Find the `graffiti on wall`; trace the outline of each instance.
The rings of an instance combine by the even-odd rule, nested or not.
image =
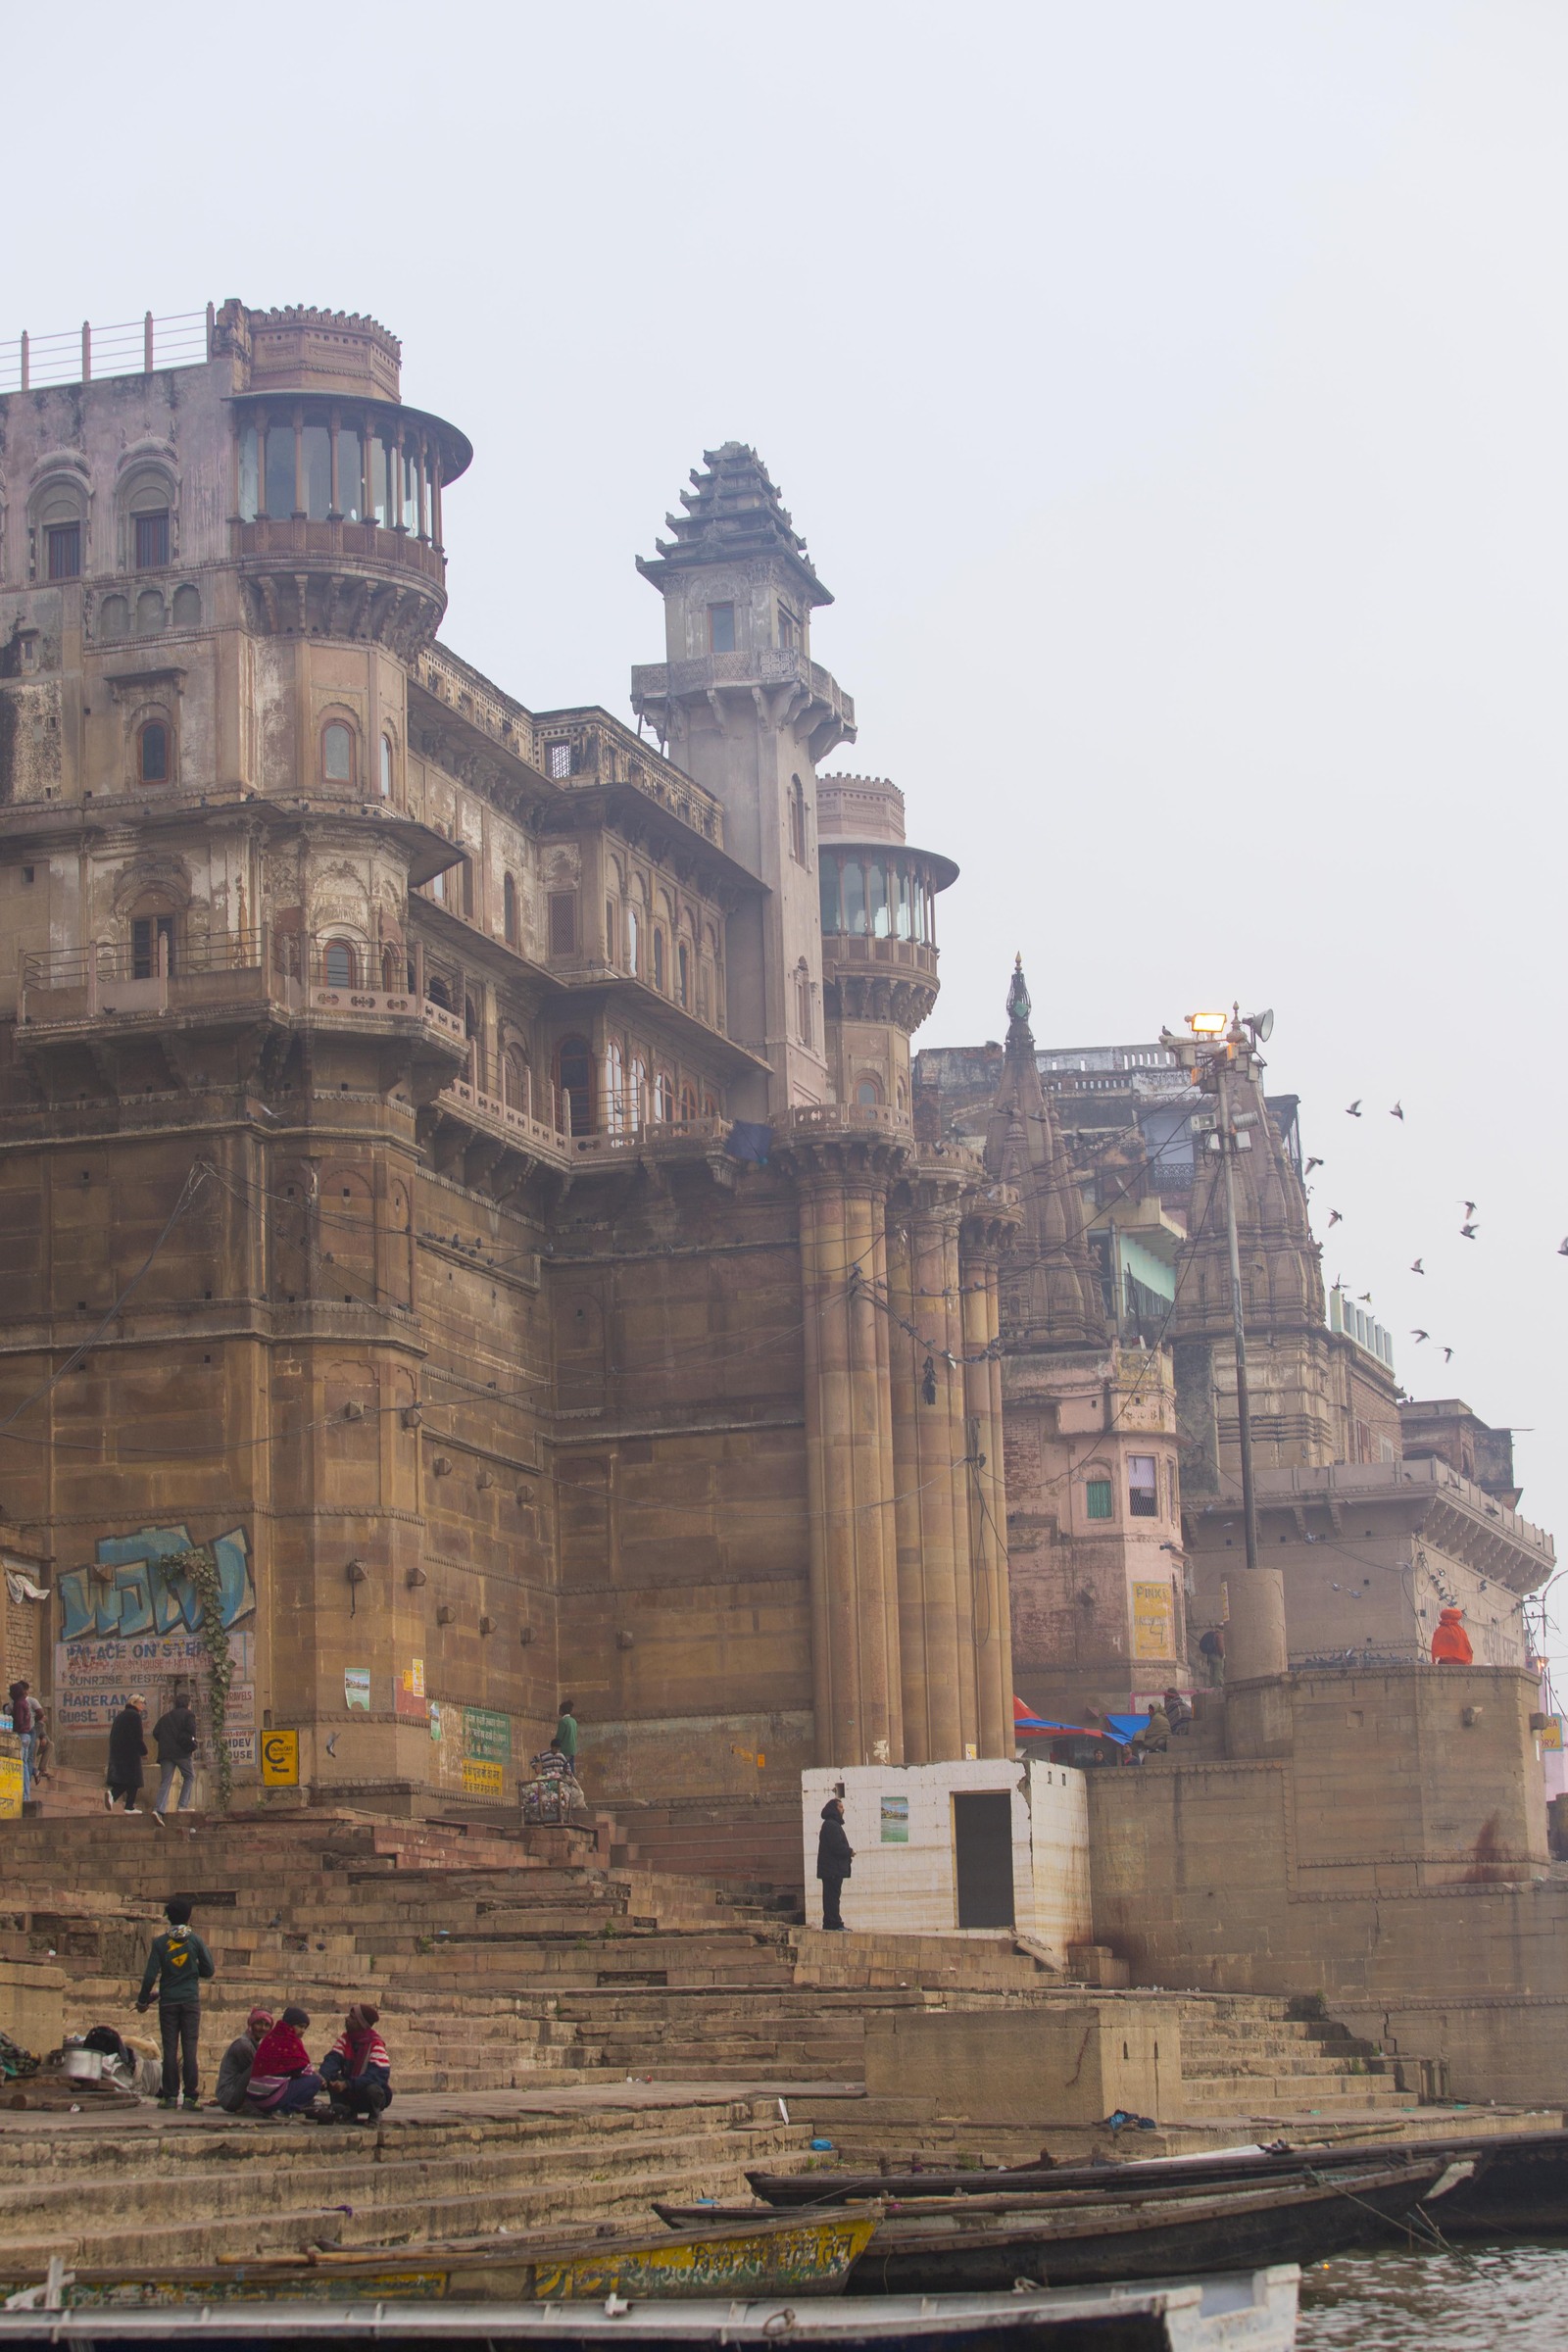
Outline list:
[[[59,1576],[62,1621],[55,1652],[54,1695],[60,1732],[104,1730],[134,1690],[148,1696],[150,1724],[180,1689],[194,1697],[205,1750],[210,1740],[204,1643],[199,1633],[200,1603],[191,1580],[172,1563],[193,1545],[188,1529],[178,1525],[103,1538],[95,1546],[95,1561]],[[218,1568],[220,1599],[232,1667],[226,1713],[226,1743],[236,1766],[255,1761],[255,1592],[246,1532],[236,1528],[209,1542]]]
[[[127,1639],[197,1632],[201,1610],[193,1582],[170,1563],[193,1546],[188,1529],[182,1528],[145,1528],[131,1535],[104,1538],[96,1545],[96,1563],[66,1572],[58,1578],[63,1609],[61,1641]],[[222,1623],[228,1629],[255,1612],[256,1596],[250,1571],[249,1545],[243,1530],[236,1528],[209,1543],[218,1568]]]

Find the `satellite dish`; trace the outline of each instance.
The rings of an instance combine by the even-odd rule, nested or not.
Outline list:
[[[1271,1007],[1256,1015],[1248,1017],[1248,1026],[1252,1030],[1255,1040],[1260,1044],[1266,1044],[1271,1037],[1275,1016]]]

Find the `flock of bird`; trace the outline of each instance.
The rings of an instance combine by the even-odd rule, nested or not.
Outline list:
[[[1460,1237],[1472,1242],[1478,1239],[1480,1227],[1476,1217],[1477,1201],[1467,1199],[1462,1201],[1462,1220],[1458,1230]],[[1358,1120],[1363,1116],[1363,1098],[1356,1098],[1346,1108],[1346,1115]],[[1326,1163],[1322,1156],[1306,1158],[1303,1175],[1308,1178]],[[1410,1336],[1417,1345],[1427,1344],[1431,1339],[1430,1330],[1420,1327],[1411,1327]],[[1327,1231],[1345,1221],[1341,1211],[1333,1207],[1328,1212]],[[1410,1264],[1409,1273],[1423,1277],[1426,1272],[1422,1255],[1417,1255]],[[1387,1114],[1403,1124],[1406,1117],[1401,1103],[1397,1100]],[[1451,1346],[1436,1343],[1446,1363],[1451,1360],[1454,1351]],[[1558,1246],[1558,1254],[1568,1256],[1568,1235]],[[1358,1295],[1361,1302],[1371,1303],[1371,1296],[1370,1292]]]

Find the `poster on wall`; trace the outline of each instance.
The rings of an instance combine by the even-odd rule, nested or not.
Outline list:
[[[370,1674],[368,1668],[344,1668],[345,1708],[351,1710],[370,1711]]]
[[[1134,1582],[1132,1589],[1133,1610],[1133,1656],[1138,1659],[1168,1658],[1174,1656],[1174,1593],[1169,1582]]]
[[[427,1720],[428,1708],[425,1690],[423,1658],[414,1658],[396,1677],[394,1687],[394,1710],[399,1717],[423,1723]]]
[[[439,1751],[433,1763],[438,1784],[480,1798],[500,1800],[505,1793],[505,1769],[513,1759],[512,1718],[497,1711],[432,1700],[429,1705],[431,1737]]]
[[[55,1652],[54,1702],[56,1735],[104,1732],[133,1690],[146,1694],[150,1728],[182,1690],[194,1703],[204,1754],[211,1754],[212,1725],[200,1603],[191,1578],[173,1563],[194,1544],[187,1527],[177,1525],[101,1539],[93,1563],[66,1571],[58,1579],[62,1617]],[[237,1527],[210,1542],[230,1660],[224,1740],[232,1764],[242,1767],[255,1764],[255,1592],[246,1533]]]
[[[880,1842],[885,1843],[908,1843],[908,1794],[883,1794],[880,1801]]]

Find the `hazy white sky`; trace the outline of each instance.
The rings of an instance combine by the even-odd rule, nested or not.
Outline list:
[[[1201,1001],[1277,1006],[1269,1083],[1302,1094],[1305,1149],[1326,1157],[1314,1203],[1328,1275],[1371,1291],[1407,1385],[1517,1425],[1527,1514],[1568,1530],[1563,1337],[1568,1272],[1560,1044],[1568,405],[1568,9],[1543,0],[1035,0],[1027,7],[808,0],[765,9],[661,0],[580,7],[272,4],[266,12],[169,12],[180,64],[149,100],[145,19],[94,3],[73,12],[75,138],[63,160],[58,109],[11,109],[1,337],[191,309],[225,296],[368,309],[404,338],[406,395],[468,430],[477,460],[447,501],[452,644],[535,708],[594,700],[625,712],[629,664],[662,653],[659,602],[631,569],[704,447],[733,435],[760,449],[839,603],[818,618],[813,648],[858,701],[860,741],[836,761],[903,784],[914,836],[963,860],[943,909],[944,995],[922,1044],[998,1035],[1012,949],[1024,951],[1043,1045],[1149,1037]],[[1462,1198],[1478,1200],[1479,1240],[1459,1239]]]

